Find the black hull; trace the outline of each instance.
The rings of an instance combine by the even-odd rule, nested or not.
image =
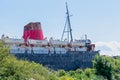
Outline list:
[[[92,67],[92,61],[97,53],[98,54],[100,53],[97,51],[94,51],[90,52],[68,52],[65,54],[49,54],[51,53],[47,54],[38,54],[24,53],[25,54],[21,53],[14,54],[18,59],[22,59],[30,61],[34,61],[34,62],[42,64],[44,66],[46,66],[50,68],[55,70],[62,69],[69,71],[70,70],[74,70],[78,68],[82,68],[83,69]]]

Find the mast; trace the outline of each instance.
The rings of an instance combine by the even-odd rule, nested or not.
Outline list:
[[[67,13],[66,11],[67,16],[64,29],[63,32],[61,40],[62,42],[64,34],[67,32],[67,40],[69,41],[69,35],[71,39],[70,42],[72,42],[73,41],[72,32],[70,20],[70,17],[68,8],[67,1],[66,3],[66,7]],[[65,29],[67,28],[67,31]],[[67,26],[68,27],[66,27],[66,26]]]

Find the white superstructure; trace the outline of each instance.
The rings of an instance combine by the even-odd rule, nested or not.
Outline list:
[[[11,48],[10,53],[26,53],[41,54],[55,54],[53,53],[60,54],[64,54],[69,51],[75,51],[73,52],[78,51],[86,51],[90,50],[88,51],[93,51],[95,46],[92,44],[91,46],[91,41],[89,40],[76,40],[72,42],[63,41],[50,39],[49,41],[47,40],[37,40],[29,39],[27,40],[27,44],[25,44],[23,39],[17,39],[7,38],[3,41],[5,41],[5,44],[10,46]]]

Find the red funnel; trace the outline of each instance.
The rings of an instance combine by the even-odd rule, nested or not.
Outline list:
[[[25,26],[24,27],[24,31],[23,36],[25,43],[27,40],[28,39],[41,40],[45,39],[44,38],[44,37],[41,26],[40,22],[33,22],[35,23],[32,22],[30,23]]]

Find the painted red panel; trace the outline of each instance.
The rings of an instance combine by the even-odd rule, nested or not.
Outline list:
[[[27,41],[27,39],[41,40],[45,39],[44,38],[43,32],[42,31],[41,24],[37,22],[35,23],[30,23],[25,26],[24,29],[23,37],[25,42]]]
[[[23,32],[25,33],[24,34],[23,37],[26,43],[27,39],[42,40],[44,39],[44,38],[42,30],[27,30]]]

